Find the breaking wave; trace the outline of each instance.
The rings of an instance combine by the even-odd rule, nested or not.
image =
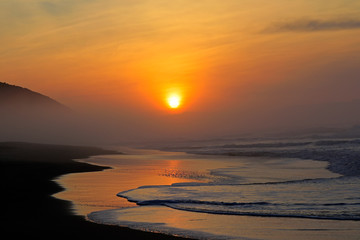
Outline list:
[[[356,189],[360,189],[360,178],[356,177],[341,177],[343,178],[308,180],[295,181],[278,183],[248,184],[199,184],[195,183],[187,185],[153,186],[145,186],[135,189],[119,193],[118,196],[125,198],[140,205],[162,205],[181,210],[218,214],[260,216],[279,217],[292,217],[347,220],[360,220],[360,197]]]

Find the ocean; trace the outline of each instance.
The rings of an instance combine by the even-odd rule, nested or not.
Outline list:
[[[111,166],[112,169],[99,172],[68,174],[56,180],[67,190],[55,196],[73,201],[75,214],[86,216],[88,220],[99,223],[123,226],[141,230],[200,239],[360,239],[360,139],[266,139],[234,140],[223,140],[188,142],[147,146],[147,149],[117,147],[126,154],[119,155],[97,156],[82,161],[94,164]]]

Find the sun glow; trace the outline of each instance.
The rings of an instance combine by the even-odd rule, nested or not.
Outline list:
[[[181,98],[180,96],[176,94],[171,94],[173,95],[168,96],[167,101],[168,104],[170,108],[171,108],[175,109],[179,107],[181,102]]]

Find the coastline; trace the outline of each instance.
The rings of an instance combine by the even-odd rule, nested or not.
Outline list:
[[[51,237],[55,236],[60,237],[100,237],[109,239],[115,237],[119,237],[135,239],[185,239],[178,237],[130,229],[123,227],[99,224],[88,221],[84,217],[75,215],[71,213],[71,202],[55,198],[50,196],[64,189],[52,180],[57,177],[69,173],[99,171],[110,168],[108,167],[98,166],[76,161],[73,159],[81,159],[96,155],[119,154],[119,152],[92,147],[40,144],[19,142],[0,142],[1,185],[2,199],[6,204],[3,208],[2,212],[3,226],[3,234],[9,234],[13,237]]]
[[[76,193],[81,191],[85,199],[69,196],[63,199],[73,199],[82,210],[84,206],[100,206],[103,202],[109,203],[113,200],[93,197],[88,198],[89,194],[85,189],[99,189],[95,181],[103,182],[106,189],[111,189],[111,193],[116,191],[130,194],[125,199],[139,202],[144,201],[145,205],[134,208],[128,208],[114,207],[110,209],[94,209],[90,211],[86,210],[88,218],[96,222],[129,227],[140,230],[145,229],[168,234],[178,235],[200,239],[219,239],[227,237],[258,239],[296,239],[300,240],[310,238],[327,240],[340,238],[345,235],[347,239],[357,239],[359,222],[332,217],[327,214],[318,215],[314,219],[314,210],[323,208],[312,203],[318,201],[326,205],[333,202],[338,210],[345,211],[347,201],[343,199],[343,194],[339,193],[338,189],[353,200],[354,195],[346,194],[346,179],[326,169],[327,164],[323,161],[297,159],[277,159],[261,157],[257,160],[245,157],[241,160],[227,156],[206,156],[169,152],[162,157],[151,151],[137,156],[133,153],[125,156],[120,155],[107,157],[94,158],[84,161],[94,164],[103,164],[114,167],[110,171],[68,175],[68,179],[60,183]],[[258,177],[264,178],[263,184],[250,184],[238,187],[238,191],[225,188],[216,184],[204,185],[176,183],[172,188],[172,183],[168,183],[157,180],[153,182],[147,180],[159,175],[159,171],[151,172],[151,169],[178,169],[181,174],[198,172],[202,176],[202,169],[211,170],[211,176],[229,176],[232,184],[239,177],[239,183],[256,182]],[[237,210],[230,203],[255,203],[254,207],[247,205],[245,214],[222,214],[219,210]],[[293,205],[288,203],[295,203],[288,214],[280,214],[279,210],[284,209],[280,206]],[[265,206],[270,206],[268,214],[256,215],[256,209],[261,210]],[[226,194],[235,192],[240,193],[241,199]],[[108,179],[118,179],[122,179],[115,184],[115,189],[112,181],[106,184]],[[304,199],[305,206],[303,210],[309,210],[306,214],[298,204],[298,200],[302,204]],[[310,196],[300,200],[299,192]],[[208,206],[206,202],[216,203],[215,208]],[[222,208],[222,204],[230,202],[229,208]],[[108,195],[99,191],[96,196]],[[127,182],[127,179],[136,179],[136,182]],[[353,189],[357,189],[359,182],[353,185]],[[298,208],[303,215],[295,214]],[[270,198],[274,195],[278,196],[278,200]],[[200,203],[192,205],[186,205],[191,202]],[[331,185],[331,192],[325,191]],[[273,199],[277,204],[272,207]],[[255,210],[255,214],[251,214],[251,209]],[[281,193],[292,193],[287,196]],[[86,199],[97,199],[90,202]],[[161,206],[161,198],[165,206]],[[117,204],[107,204],[111,207]],[[133,169],[125,171],[120,169]],[[247,195],[251,198],[243,198]],[[334,198],[329,196],[339,196]],[[186,198],[185,202],[181,201]]]

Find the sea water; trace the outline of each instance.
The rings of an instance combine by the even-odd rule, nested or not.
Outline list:
[[[360,235],[360,178],[353,173],[358,166],[359,140],[305,141],[233,143],[193,146],[167,146],[167,151],[128,151],[128,155],[94,157],[86,161],[93,163],[113,166],[112,170],[100,173],[110,177],[116,184],[112,185],[113,197],[117,196],[122,202],[110,204],[105,208],[100,208],[100,201],[103,206],[106,201],[97,200],[82,214],[87,214],[89,220],[101,223],[123,226],[142,230],[203,239],[358,239]],[[96,179],[100,186],[111,185],[108,180],[102,180],[91,173],[87,173],[88,183]],[[346,176],[327,170],[329,162],[342,173],[346,171],[355,176]],[[338,159],[345,156],[343,163],[349,165],[346,169],[340,164]],[[89,185],[85,191],[100,191]],[[87,200],[77,202],[86,205]],[[73,178],[72,182],[82,182]]]

